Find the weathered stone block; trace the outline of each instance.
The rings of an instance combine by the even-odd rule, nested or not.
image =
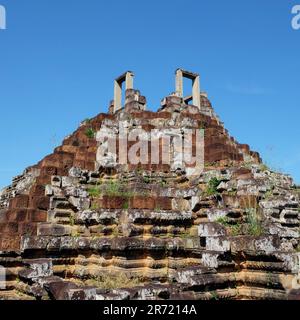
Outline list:
[[[226,234],[226,230],[221,224],[212,222],[207,222],[209,223],[201,223],[198,227],[198,235],[201,237],[212,237],[225,236]]]
[[[70,235],[71,233],[70,227],[68,226],[58,225],[50,223],[43,223],[39,225],[38,226],[37,235],[40,236],[61,236]]]

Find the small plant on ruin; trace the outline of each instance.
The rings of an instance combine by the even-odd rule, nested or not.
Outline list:
[[[110,197],[118,197],[129,198],[134,196],[134,192],[131,190],[126,190],[127,188],[126,183],[127,185],[127,182],[113,181],[109,181],[109,183],[107,183],[105,190],[105,195],[109,196]]]
[[[91,197],[95,198],[100,196],[101,195],[101,191],[99,187],[100,186],[95,186],[88,188],[87,191]]]
[[[230,227],[230,232],[232,236],[237,236],[241,234],[242,225],[240,223],[236,223],[238,224],[232,225]]]
[[[229,219],[225,216],[223,216],[218,218],[214,221],[221,224],[225,226],[229,226]]]
[[[73,215],[72,214],[69,218],[69,224],[72,226],[76,225],[75,224],[75,219]]]
[[[212,300],[219,300],[218,295],[216,291],[212,291],[211,293],[210,291],[211,299]]]
[[[214,167],[216,164],[217,163],[211,162],[205,162],[204,166],[205,168]]]
[[[243,167],[247,169],[251,169],[254,164],[256,164],[251,160],[247,160],[249,161],[245,161],[243,164]]]
[[[71,236],[74,238],[78,238],[80,235],[81,234],[77,231],[73,231],[75,232],[72,232]]]
[[[226,217],[221,217],[217,219],[214,221],[221,224],[230,230],[230,234],[233,236],[237,236],[237,235],[241,234],[242,225],[239,223],[234,224],[230,223],[228,218]]]
[[[96,286],[97,288],[108,289],[128,288],[137,286],[142,284],[142,278],[140,277],[129,277],[126,273],[122,272],[118,272],[117,274],[111,273],[113,272],[109,272],[102,275],[93,277],[93,278],[85,281],[85,284],[91,286]]]
[[[161,179],[160,181],[160,185],[161,187],[165,187],[167,183],[165,179]]]
[[[273,191],[271,190],[267,190],[269,191],[265,192],[264,197],[266,199],[270,199],[273,195]]]
[[[156,204],[154,208],[154,211],[160,211],[161,209],[160,205],[158,204]]]
[[[111,235],[114,237],[118,237],[119,235],[119,229],[117,226],[113,228]]]
[[[209,196],[218,194],[217,188],[221,182],[220,180],[214,177],[215,178],[211,178],[209,181],[205,191],[205,195]]]
[[[258,236],[262,234],[264,230],[263,231],[262,222],[260,216],[260,210],[257,199],[250,196],[249,196],[243,199],[243,206],[247,215],[246,222],[247,227],[246,229],[248,234],[255,236]]]
[[[98,210],[100,207],[98,203],[97,202],[93,202],[90,209],[93,210]]]
[[[178,235],[179,237],[183,239],[187,239],[191,237],[191,234],[189,230],[186,229]]]
[[[151,180],[150,177],[146,176],[143,176],[143,182],[147,184],[149,184]]]
[[[236,196],[237,194],[237,190],[232,188],[232,189],[225,191],[225,194],[231,196]]]
[[[251,209],[247,209],[247,230],[250,235],[256,236],[260,236],[263,232],[263,228],[260,220],[256,209],[254,208],[249,208]]]
[[[120,191],[120,183],[119,183],[116,181],[109,181],[109,182],[106,186],[106,187],[105,191],[106,195],[111,196],[115,196],[119,195]]]
[[[87,128],[85,131],[85,135],[89,138],[94,138],[95,136],[95,130],[94,132],[93,128]]]
[[[128,199],[123,203],[122,208],[122,209],[127,210],[129,207],[129,203]]]

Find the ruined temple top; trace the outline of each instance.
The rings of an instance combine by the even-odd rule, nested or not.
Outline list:
[[[166,102],[171,101],[176,105],[186,106],[188,105],[195,108],[195,111],[203,113],[212,116],[211,106],[207,98],[207,94],[200,91],[200,74],[179,68],[175,72],[175,92],[162,100],[160,111],[166,106]],[[146,98],[140,94],[140,91],[135,89],[133,85],[134,75],[133,71],[126,71],[114,80],[114,98],[111,102],[109,109],[109,113],[114,114],[125,109],[125,111],[137,110],[146,111]],[[191,93],[184,97],[183,82],[184,77],[185,78],[192,80],[192,84]],[[122,91],[126,92],[125,93],[124,105],[122,105]],[[122,87],[124,83],[126,87]]]

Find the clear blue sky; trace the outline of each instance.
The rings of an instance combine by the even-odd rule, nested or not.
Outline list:
[[[64,137],[75,130],[81,120],[105,111],[113,94],[113,79],[128,69],[135,72],[135,87],[147,96],[149,109],[156,110],[162,97],[174,91],[174,70],[179,67],[201,73],[202,90],[207,91],[215,109],[232,135],[242,143],[248,143],[255,150],[259,151],[267,164],[290,174],[300,183],[300,94],[299,85],[300,63],[300,32],[291,28],[291,7],[300,1],[279,0],[213,0],[121,0],[117,1],[91,0],[0,0],[7,10],[7,31],[0,30],[0,106],[1,110],[0,143],[0,187],[8,184],[12,177],[22,172],[26,166],[34,164],[59,145]]]

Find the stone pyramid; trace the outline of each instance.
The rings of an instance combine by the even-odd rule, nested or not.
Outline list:
[[[163,99],[157,112],[146,111],[146,97],[133,87],[133,73],[129,71],[117,78],[114,83],[114,100],[109,104],[109,112],[84,121],[74,133],[64,139],[63,143],[37,164],[28,168],[0,193],[0,299],[65,299],[69,300],[150,299],[293,299],[299,297],[299,191],[289,176],[271,171],[262,162],[258,153],[251,151],[248,145],[239,143],[230,135],[214,111],[206,93],[200,91],[200,82],[198,74],[179,69],[176,72],[176,91]],[[182,146],[177,143],[187,130],[203,131],[202,167],[182,161]],[[136,153],[137,161],[128,161],[128,153],[135,143],[120,135],[121,130],[126,130],[126,137],[137,130],[142,132],[143,148]],[[183,77],[192,79],[192,95],[183,97]],[[157,143],[159,155],[153,162],[152,136]],[[191,153],[195,156],[196,140],[192,138]],[[122,88],[125,84],[125,102],[122,106]],[[167,150],[162,138],[169,137]]]

